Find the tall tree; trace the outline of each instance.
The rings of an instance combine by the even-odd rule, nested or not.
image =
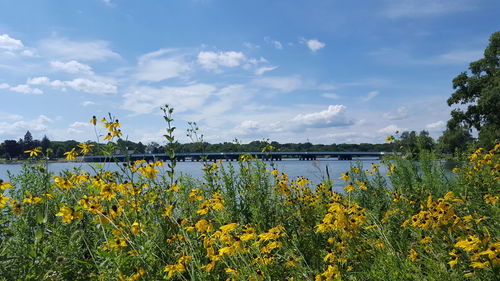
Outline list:
[[[456,90],[447,101],[449,106],[457,104],[467,105],[466,110],[458,109],[454,109],[451,114],[451,118],[448,122],[448,128],[451,130],[457,129],[461,126],[468,128],[475,128],[479,133],[479,139],[480,145],[488,147],[500,138],[500,35],[500,31],[492,34],[489,40],[489,44],[485,50],[483,58],[471,63],[469,67],[470,75],[464,72],[453,79],[453,88]]]
[[[473,138],[468,128],[463,126],[459,126],[453,129],[447,128],[443,133],[443,134],[438,140],[438,148],[441,152],[445,153],[449,153],[462,152],[466,150],[467,144],[472,142]]]
[[[45,134],[41,141],[40,146],[41,146],[43,151],[45,152],[47,149],[51,147],[51,143],[47,136]]]
[[[33,138],[31,133],[29,132],[31,131],[27,131],[25,135],[24,134],[23,143],[25,149],[32,149],[33,143]]]

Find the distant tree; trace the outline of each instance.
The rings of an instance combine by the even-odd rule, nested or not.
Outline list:
[[[14,157],[18,157],[21,151],[21,147],[20,147],[19,143],[14,140],[5,140],[4,143],[5,156],[10,159],[11,159]]]
[[[415,131],[405,131],[401,133],[400,138],[398,143],[401,149],[409,151],[413,153],[416,153],[417,149],[417,135]]]
[[[43,152],[46,152],[47,149],[51,147],[51,142],[45,134],[40,143],[41,149],[42,147]]]
[[[146,148],[142,142],[138,142],[136,146],[136,148],[135,152],[138,153],[142,154],[146,152],[145,151]]]
[[[158,153],[159,151],[160,145],[156,142],[150,142],[146,147],[145,151],[147,152],[145,153]]]
[[[470,76],[465,71],[453,79],[453,88],[457,90],[451,95],[447,102],[449,106],[457,104],[468,105],[465,111],[461,109],[454,109],[451,113],[451,118],[448,122],[447,126],[449,130],[460,130],[460,126],[468,129],[475,128],[479,133],[479,141],[480,145],[487,147],[491,146],[494,142],[500,139],[500,31],[492,34],[489,40],[489,44],[485,50],[483,58],[469,64]]]
[[[467,145],[473,141],[473,138],[468,128],[462,125],[460,125],[452,129],[448,128],[444,131],[442,136],[438,140],[438,149],[443,153],[453,153],[465,151],[467,149]]]
[[[430,151],[434,149],[435,143],[432,137],[430,136],[428,131],[424,130],[422,130],[419,134],[417,138],[417,146],[419,150],[426,150]]]
[[[35,148],[32,146],[34,146],[32,134],[31,135],[30,131],[27,131],[25,135],[24,134],[23,143],[23,149],[27,150],[30,149]]]

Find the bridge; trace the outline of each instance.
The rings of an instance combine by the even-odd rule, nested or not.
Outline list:
[[[188,160],[193,161],[215,161],[219,160],[234,161],[238,160],[242,155],[250,155],[254,158],[273,161],[280,161],[284,158],[297,158],[302,161],[309,160],[315,160],[319,158],[337,158],[337,160],[351,160],[356,157],[370,157],[379,158],[392,153],[384,152],[223,152],[219,153],[176,153],[173,158],[177,161],[184,161]],[[164,160],[172,160],[169,154],[132,154],[130,155],[96,156],[83,156],[82,158],[84,162],[112,162],[116,161],[120,162],[142,160],[151,161]]]

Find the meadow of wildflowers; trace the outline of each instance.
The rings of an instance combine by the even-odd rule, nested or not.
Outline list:
[[[141,161],[118,163],[121,172],[110,172],[97,165],[91,170],[74,169],[56,175],[49,172],[44,161],[25,166],[23,171],[0,184],[0,280],[444,280],[498,280],[500,273],[500,223],[499,144],[489,151],[480,148],[462,159],[450,175],[437,156],[427,151],[420,152],[418,161],[407,159],[404,154],[393,155],[381,161],[388,173],[382,174],[379,164],[368,167],[354,166],[334,180],[346,182],[344,193],[334,193],[332,179],[313,187],[308,179],[301,177],[293,179],[273,168],[272,164],[245,156],[232,166],[219,163],[205,163],[203,179],[175,175],[175,162],[149,162]],[[109,118],[101,120],[108,131],[104,138],[113,152],[113,141],[122,136],[119,121]],[[90,152],[94,147],[82,144],[65,154],[68,160]],[[168,125],[166,137],[173,144],[172,110],[167,108],[164,112]],[[34,159],[45,152],[34,149],[26,152]],[[100,123],[94,117],[90,122],[96,126]]]

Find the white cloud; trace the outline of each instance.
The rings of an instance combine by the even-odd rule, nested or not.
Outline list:
[[[92,69],[89,65],[83,64],[77,61],[73,60],[67,62],[55,61],[51,61],[50,63],[53,68],[57,70],[62,71],[73,74],[79,73],[88,74],[93,74]]]
[[[24,50],[20,53],[22,56],[29,57],[35,57],[37,56],[35,52],[36,51],[30,50]]]
[[[397,126],[393,124],[392,124],[378,130],[377,132],[381,134],[389,135],[393,134],[397,132],[401,132],[406,130],[407,129],[400,128]]]
[[[280,41],[271,39],[270,37],[264,37],[264,41],[269,44],[270,44],[275,48],[279,50],[282,50],[283,49],[283,45]]]
[[[40,77],[29,78],[27,81],[27,84],[32,85],[50,85],[50,79],[47,77],[42,76]]]
[[[65,85],[75,90],[95,94],[115,94],[117,91],[117,86],[113,84],[101,81],[95,81],[87,79],[81,78],[76,78],[76,79],[69,81],[64,82],[64,86]]]
[[[246,135],[254,133],[262,129],[263,127],[259,122],[252,120],[244,120],[246,121],[242,121],[239,125],[235,127],[235,132],[238,132],[236,133]]]
[[[303,127],[321,128],[341,126],[347,126],[353,124],[353,121],[347,118],[345,112],[347,108],[343,105],[329,105],[328,109],[318,112],[311,113],[307,114],[300,114],[294,117],[291,122],[294,126]]]
[[[3,49],[9,51],[14,51],[22,49],[24,46],[21,40],[15,39],[11,37],[7,34],[4,34],[0,35],[0,49]]]
[[[68,134],[70,135],[81,134],[85,132],[82,130],[77,129],[73,128],[68,128],[67,131]]]
[[[233,51],[223,52],[201,51],[198,55],[198,62],[203,68],[211,70],[217,70],[220,66],[231,67],[236,67],[242,64],[246,59],[245,55],[241,52],[235,52]]]
[[[431,16],[436,16],[444,14],[452,13],[471,10],[474,6],[473,5],[474,1],[466,0],[387,0],[386,6],[383,12],[384,15],[391,18],[411,18]]]
[[[35,119],[27,120],[21,116],[17,116],[14,122],[10,121],[6,122],[0,122],[0,134],[6,138],[18,138],[24,135],[28,130],[33,133],[34,132],[46,131],[48,127],[47,126],[48,122],[49,123],[53,121],[45,115],[41,115]]]
[[[257,75],[261,75],[265,73],[266,72],[271,71],[279,67],[275,66],[269,66],[267,67],[261,67],[257,69],[256,68],[255,74]]]
[[[43,94],[43,91],[37,88],[31,88],[29,85],[25,84],[21,84],[13,87],[10,87],[9,90],[20,93],[27,94]]]
[[[318,41],[320,40],[314,39],[308,39],[310,40],[303,39],[302,41],[305,43],[312,52],[315,52],[325,47],[326,45],[325,43]]]
[[[120,55],[112,51],[109,47],[109,42],[100,40],[92,41],[74,41],[63,38],[52,38],[40,42],[40,50],[41,52],[59,59],[70,60],[95,61],[103,61],[103,60],[120,58]]]
[[[324,93],[320,96],[331,99],[339,99],[340,97],[340,96],[334,93]]]
[[[363,102],[367,102],[371,100],[380,94],[379,93],[378,91],[372,91],[370,92],[366,95],[367,96],[361,98],[361,99]]]
[[[22,116],[18,114],[13,114],[5,113],[0,111],[0,120],[5,120],[18,121],[23,119],[23,116]]]
[[[253,83],[258,86],[278,90],[282,92],[290,92],[299,89],[302,85],[302,80],[297,76],[278,77],[276,76],[274,77],[266,77],[254,80]]]
[[[0,89],[6,89],[10,88],[10,85],[6,83],[0,83]]]
[[[408,109],[404,106],[398,108],[394,111],[388,112],[383,114],[382,117],[387,120],[399,120],[404,119],[409,116]]]
[[[183,87],[163,87],[159,88],[147,87],[141,87],[133,88],[123,95],[124,101],[122,105],[122,108],[138,114],[145,114],[155,112],[157,112],[161,106],[168,104],[172,105],[176,110],[176,112],[181,112],[189,110],[198,109],[202,106],[210,95],[213,94],[216,89],[214,86],[206,84],[195,84]]]
[[[85,128],[89,128],[93,125],[90,124],[90,122],[83,122],[77,121],[73,123],[70,126],[70,128],[76,128],[74,129]]]
[[[446,123],[447,122],[445,122],[441,120],[434,122],[426,125],[426,128],[431,129],[439,129],[443,128]]]
[[[67,87],[78,91],[95,94],[115,94],[117,91],[117,87],[114,83],[103,81],[94,80],[90,80],[85,78],[78,78],[71,80],[66,81],[54,80],[52,81],[47,77],[42,76],[28,79],[27,84],[32,85],[39,85],[50,86],[61,90],[65,92]]]
[[[92,101],[84,101],[83,103],[82,101],[82,106],[86,106],[93,105],[96,103]]]
[[[136,76],[138,80],[147,81],[152,81],[156,82],[180,76],[183,73],[191,69],[188,63],[184,61],[183,56],[176,56],[164,57],[168,54],[172,54],[175,50],[165,49],[160,49],[160,50],[150,53],[144,55],[139,58],[138,68]]]

